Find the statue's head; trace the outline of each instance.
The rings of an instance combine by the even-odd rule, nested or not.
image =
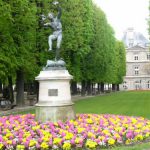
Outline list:
[[[49,13],[48,16],[49,19],[53,19],[54,18],[54,14],[53,13]]]
[[[53,5],[58,5],[60,3],[57,1],[53,1]]]

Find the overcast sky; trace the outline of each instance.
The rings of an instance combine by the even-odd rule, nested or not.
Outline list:
[[[93,0],[97,5],[101,7],[101,8],[105,13],[107,17],[108,22],[109,22],[115,31],[115,34],[117,39],[121,39],[123,35],[123,32],[129,27],[134,27],[134,28],[137,32],[141,32],[147,39],[148,37],[148,30],[147,32],[148,27],[146,19],[148,18],[149,14],[148,5],[149,7],[149,0]]]

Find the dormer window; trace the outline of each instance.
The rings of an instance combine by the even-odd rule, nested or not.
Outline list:
[[[129,40],[129,47],[133,47],[134,43],[134,41],[131,37]]]
[[[133,43],[129,43],[129,47],[133,47]]]

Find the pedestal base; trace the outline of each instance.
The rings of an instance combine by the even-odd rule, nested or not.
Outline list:
[[[36,120],[43,122],[49,121],[52,122],[56,122],[62,120],[60,121],[65,121],[73,119],[75,119],[74,108],[73,110],[73,105],[67,105],[69,106],[65,105],[67,106],[36,106]]]
[[[38,121],[45,122],[49,121],[54,122],[60,121],[58,120],[64,121],[68,120],[75,119],[75,114],[73,108],[73,104],[71,100],[70,87],[70,81],[73,77],[69,74],[68,70],[62,70],[58,68],[58,70],[47,70],[41,71],[38,77],[35,78],[39,81],[39,101],[36,105],[36,120]]]

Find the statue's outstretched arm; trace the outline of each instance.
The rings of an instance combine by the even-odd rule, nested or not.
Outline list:
[[[51,26],[51,23],[45,23],[44,26]]]
[[[62,10],[61,7],[58,7],[58,13],[57,18],[60,19],[62,14]]]

